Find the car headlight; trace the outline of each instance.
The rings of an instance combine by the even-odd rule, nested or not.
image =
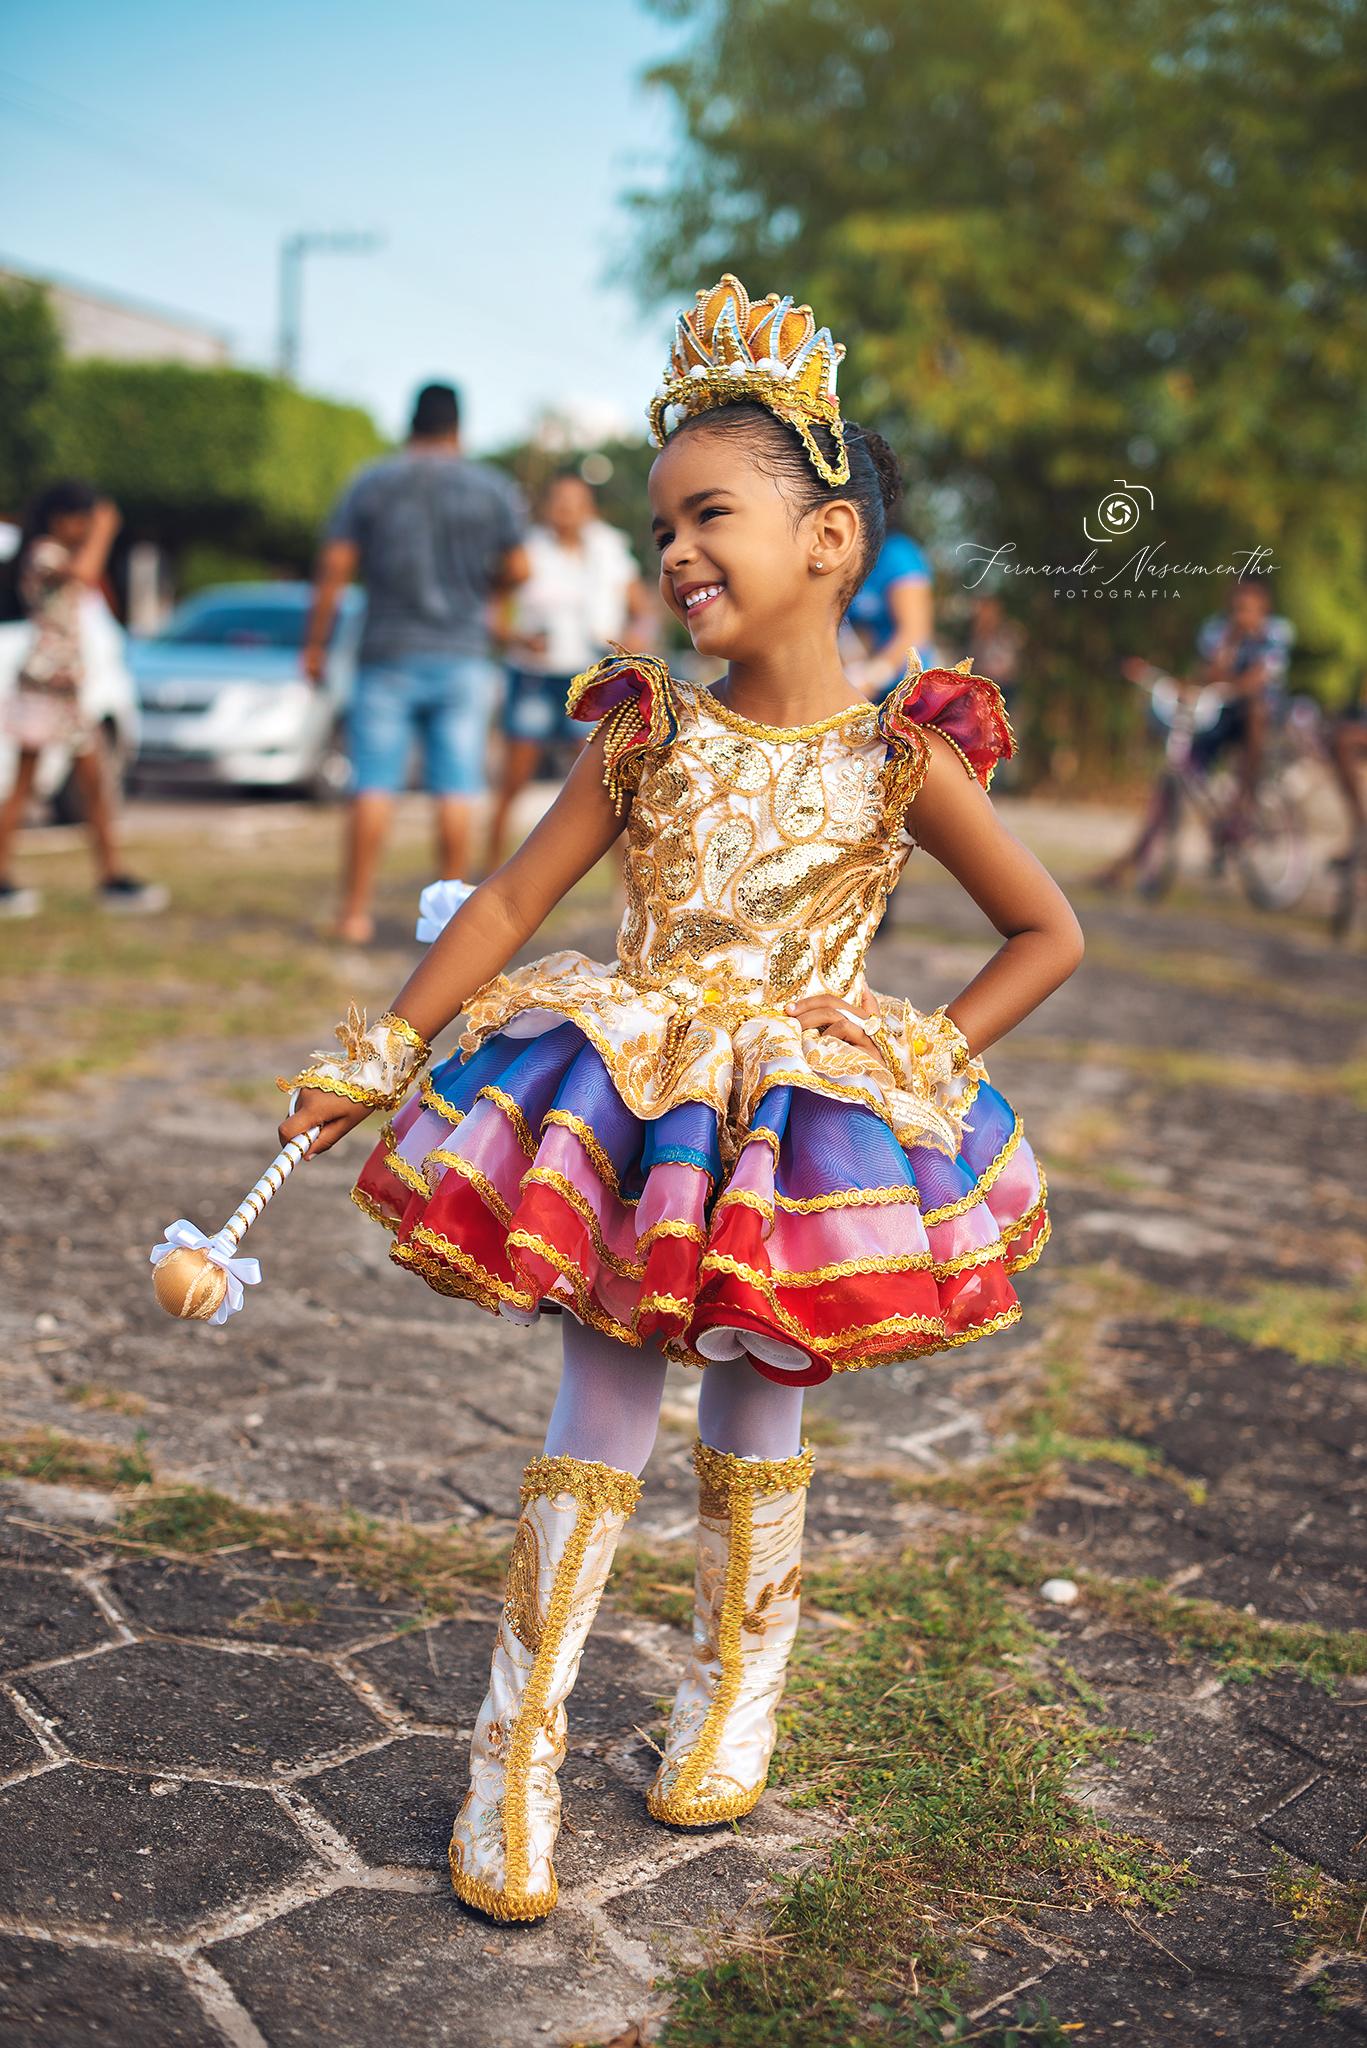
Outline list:
[[[231,685],[221,691],[212,708],[208,721],[214,743],[249,750],[282,747],[303,738],[312,706],[312,692],[309,684],[292,682],[273,687],[247,684]]]

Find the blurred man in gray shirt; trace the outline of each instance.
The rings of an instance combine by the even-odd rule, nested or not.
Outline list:
[[[367,608],[348,726],[353,792],[348,815],[346,873],[337,936],[361,944],[373,937],[372,902],[378,864],[415,743],[422,748],[426,786],[436,801],[438,874],[460,878],[469,860],[472,799],[482,793],[488,729],[501,674],[490,654],[487,611],[490,598],[526,580],[525,509],[519,489],[499,471],[468,461],[461,453],[458,394],[448,385],[428,385],[417,396],[408,443],[399,453],[360,472],[332,514],[320,555],[303,663],[311,680],[320,681],[341,594],[357,577],[366,588]]]

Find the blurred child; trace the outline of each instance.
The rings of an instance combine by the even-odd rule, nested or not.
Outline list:
[[[530,577],[510,596],[507,650],[511,664],[503,722],[505,741],[503,778],[490,825],[489,864],[496,868],[504,858],[511,809],[551,743],[584,741],[592,734],[592,722],[571,720],[565,706],[570,683],[648,613],[649,603],[626,536],[600,518],[592,488],[574,471],[553,476],[541,496],[537,522],[527,538]]]
[[[14,568],[21,611],[32,621],[32,638],[3,720],[18,749],[14,783],[0,810],[0,916],[31,917],[41,905],[37,891],[17,885],[8,875],[11,848],[33,790],[40,754],[49,746],[68,747],[95,853],[100,901],[111,910],[150,911],[165,907],[166,890],[136,881],[121,870],[110,797],[97,730],[89,718],[82,697],[81,605],[87,591],[98,588],[121,520],[117,508],[80,479],[64,479],[49,486],[35,502],[27,517]]]

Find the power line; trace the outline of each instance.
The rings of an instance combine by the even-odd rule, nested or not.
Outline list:
[[[162,182],[171,176],[183,184],[193,185],[239,210],[267,215],[278,222],[281,206],[264,193],[253,194],[224,182],[208,168],[188,158],[148,149],[138,134],[81,103],[0,70],[0,104],[35,125],[73,135],[86,144],[114,156]]]

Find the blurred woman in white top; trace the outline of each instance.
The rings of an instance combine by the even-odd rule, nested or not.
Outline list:
[[[545,487],[526,546],[531,572],[509,600],[504,642],[510,667],[503,723],[505,755],[503,778],[490,825],[489,865],[496,867],[503,859],[511,806],[535,772],[544,750],[553,742],[586,739],[593,725],[569,720],[564,707],[570,680],[606,653],[609,643],[628,638],[628,622],[649,613],[649,601],[625,535],[599,519],[593,491],[576,472],[555,475]]]

